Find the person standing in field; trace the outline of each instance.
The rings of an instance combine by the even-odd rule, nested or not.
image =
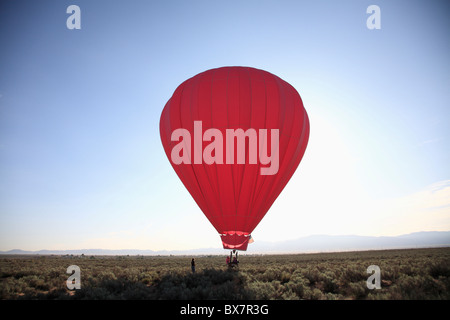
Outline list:
[[[191,267],[192,273],[195,273],[195,263],[194,258],[192,258],[191,263]]]

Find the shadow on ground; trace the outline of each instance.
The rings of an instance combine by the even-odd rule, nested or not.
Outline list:
[[[226,299],[230,300],[243,299],[252,299],[252,294],[246,289],[244,277],[238,271],[232,270],[223,270],[207,269],[200,272],[180,274],[181,273],[169,273],[156,280],[150,284],[146,284],[142,282],[131,281],[125,278],[111,279],[103,279],[99,281],[92,279],[79,290],[71,291],[64,289],[60,289],[52,290],[47,293],[39,293],[35,295],[24,295],[20,299],[70,299],[109,300],[113,299],[120,300],[139,300],[143,299],[160,300],[207,300]]]

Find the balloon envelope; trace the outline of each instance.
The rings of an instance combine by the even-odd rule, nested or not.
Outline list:
[[[165,152],[175,171],[200,208],[220,235],[224,249],[246,250],[251,233],[265,215],[285,186],[298,166],[304,154],[309,136],[309,120],[299,94],[291,85],[269,72],[249,67],[223,67],[203,72],[183,82],[175,91],[163,109],[160,121],[160,135]]]

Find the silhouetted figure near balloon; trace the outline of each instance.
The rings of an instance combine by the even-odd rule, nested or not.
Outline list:
[[[192,258],[191,263],[191,267],[192,273],[195,273],[195,263],[194,258]]]
[[[236,250],[231,251],[229,258],[227,255],[226,261],[229,268],[232,268],[237,267],[239,263],[238,258],[237,259],[238,254]],[[235,255],[233,258],[233,253],[235,253]]]

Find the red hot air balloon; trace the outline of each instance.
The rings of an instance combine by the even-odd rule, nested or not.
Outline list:
[[[160,121],[160,133],[163,146],[167,156],[175,171],[198,205],[220,235],[224,249],[246,250],[251,234],[283,189],[298,166],[304,154],[309,136],[309,120],[298,92],[291,85],[269,72],[249,67],[223,67],[203,72],[183,82],[176,90],[163,109]]]

